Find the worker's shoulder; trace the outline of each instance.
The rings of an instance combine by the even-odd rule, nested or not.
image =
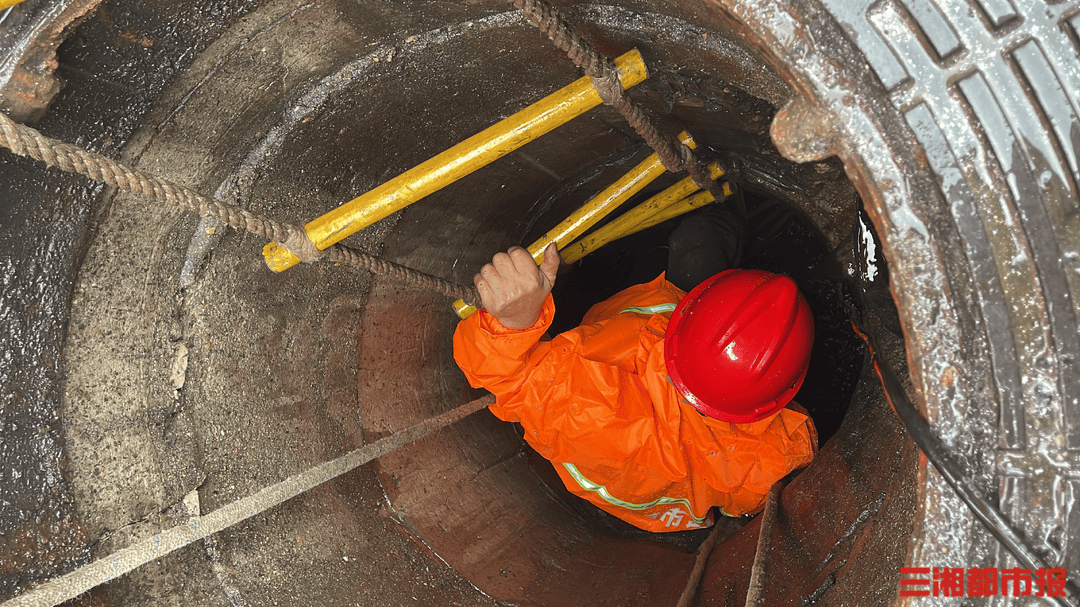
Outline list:
[[[631,286],[617,293],[608,299],[592,307],[583,320],[583,324],[593,323],[614,317],[621,313],[653,314],[658,313],[669,315],[686,294],[666,280],[663,273],[655,279],[647,283]]]
[[[779,438],[785,440],[813,437],[816,443],[816,430],[810,417],[802,407],[794,403],[790,404],[772,415],[764,419],[748,423],[735,423],[727,422],[702,415],[702,420],[713,434],[729,440],[739,437],[756,437],[762,440],[770,441]]]

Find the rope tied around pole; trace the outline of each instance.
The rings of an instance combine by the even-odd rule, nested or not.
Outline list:
[[[361,268],[373,273],[388,275],[451,297],[474,301],[480,300],[475,287],[457,284],[340,244],[319,250],[301,227],[254,214],[237,206],[204,196],[191,189],[145,173],[102,155],[45,136],[33,128],[16,123],[0,111],[0,144],[18,155],[35,159],[68,172],[82,174],[96,181],[117,187],[123,191],[140,194],[152,201],[178,206],[206,218],[216,219],[236,229],[241,229],[278,243],[288,249],[304,262],[314,262],[325,258]]]
[[[714,194],[717,200],[724,200],[723,187],[711,179],[704,165],[699,161],[691,148],[685,145],[672,135],[660,130],[648,117],[641,106],[633,101],[620,83],[617,70],[613,61],[598,51],[573,28],[561,15],[555,7],[544,0],[512,0],[512,4],[561,50],[591,79],[603,102],[618,111],[655,152],[666,169],[672,173],[686,169],[697,186]]]
[[[307,235],[305,231],[290,225],[289,236],[283,241],[277,241],[279,246],[283,246],[299,258],[304,263],[312,263],[327,256],[328,253],[317,248]]]

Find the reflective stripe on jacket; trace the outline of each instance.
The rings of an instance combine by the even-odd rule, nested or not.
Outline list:
[[[732,424],[703,416],[681,398],[667,376],[664,360],[664,334],[674,306],[686,294],[660,276],[652,282],[627,289],[590,309],[579,327],[547,341],[541,340],[554,315],[554,301],[548,296],[536,325],[524,330],[509,330],[483,309],[458,325],[454,338],[454,357],[473,387],[488,388],[498,399],[489,409],[502,420],[522,423],[528,443],[552,463],[570,491],[623,520],[649,531],[678,531],[712,525],[710,506],[719,506],[723,515],[736,516],[759,511],[771,484],[810,462],[816,450],[817,435],[810,418],[795,404],[768,418],[749,424]]]

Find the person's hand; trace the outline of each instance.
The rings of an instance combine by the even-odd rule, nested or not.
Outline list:
[[[486,264],[474,278],[474,283],[481,297],[484,308],[498,319],[501,324],[512,329],[525,329],[536,323],[542,306],[554,283],[560,260],[557,247],[553,242],[545,249],[543,262],[537,267],[532,257],[525,248],[512,247],[505,253],[497,253],[490,264]]]

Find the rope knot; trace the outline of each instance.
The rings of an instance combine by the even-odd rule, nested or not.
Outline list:
[[[279,246],[283,246],[305,263],[311,263],[319,260],[327,255],[325,251],[318,249],[316,245],[311,241],[304,230],[297,228],[293,226],[289,226],[289,236],[286,240],[279,242]]]
[[[614,69],[610,69],[597,76],[590,76],[593,85],[604,104],[615,106],[626,97],[626,93],[619,78],[618,72]]]

